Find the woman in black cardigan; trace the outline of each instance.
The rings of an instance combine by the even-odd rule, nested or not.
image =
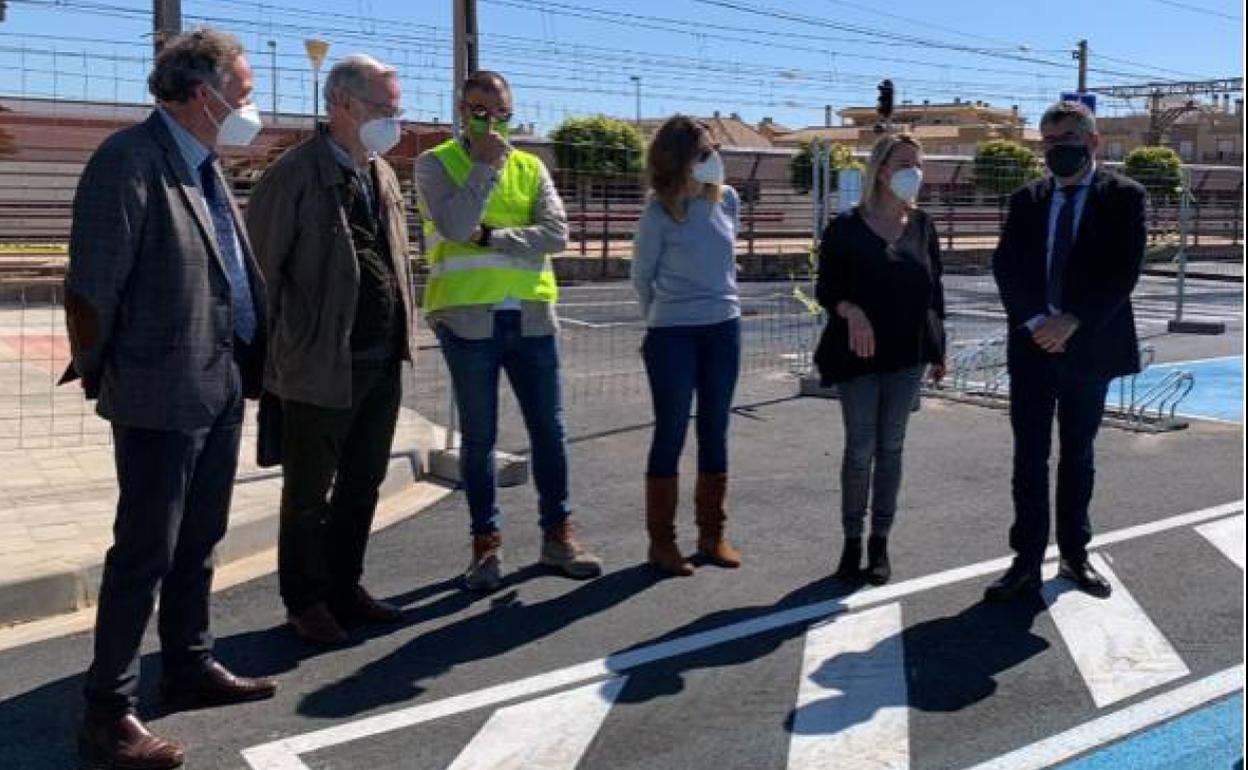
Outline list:
[[[841,471],[844,547],[836,575],[843,579],[863,578],[875,585],[886,583],[892,574],[886,545],[896,510],[907,421],[928,364],[933,382],[944,378],[945,368],[944,302],[938,237],[930,217],[914,205],[922,180],[921,145],[908,134],[884,135],[874,147],[864,177],[862,203],[830,221],[821,240],[816,298],[830,315],[814,358],[825,385],[837,384],[845,429],[845,446]],[[859,569],[869,500],[872,519],[866,571]]]

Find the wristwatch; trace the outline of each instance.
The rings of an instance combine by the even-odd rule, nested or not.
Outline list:
[[[480,234],[476,241],[476,244],[482,247],[488,247],[490,244],[490,239],[493,232],[493,228],[484,224],[479,225]]]

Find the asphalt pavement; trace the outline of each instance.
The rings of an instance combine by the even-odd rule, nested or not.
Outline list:
[[[263,577],[219,593],[213,605],[218,655],[241,672],[278,675],[282,690],[271,703],[166,714],[154,700],[159,664],[152,634],[144,661],[143,710],[158,731],[186,742],[193,770],[501,767],[509,749],[537,752],[515,767],[605,769],[865,767],[890,751],[891,767],[963,770],[1066,735],[1107,744],[1114,733],[1099,720],[1154,714],[1191,689],[1217,704],[1243,658],[1242,427],[1201,422],[1175,434],[1143,435],[1108,428],[1100,437],[1094,523],[1111,541],[1097,550],[1127,602],[1089,607],[1060,583],[1049,583],[1048,602],[1001,608],[980,604],[983,587],[1001,567],[1009,518],[1009,429],[1003,413],[929,399],[911,423],[902,503],[893,540],[895,581],[883,589],[854,589],[829,577],[839,548],[837,466],[842,438],[837,402],[782,396],[793,384],[757,376],[745,384],[732,431],[731,536],[747,557],[740,571],[701,567],[693,578],[660,580],[643,562],[642,473],[649,434],[642,401],[603,406],[598,430],[572,431],[573,500],[584,537],[605,559],[608,573],[594,582],[571,582],[534,566],[539,544],[532,488],[502,491],[508,580],[502,591],[483,597],[462,592],[457,579],[468,558],[467,516],[460,493],[373,537],[366,584],[405,608],[397,626],[355,629],[353,646],[333,651],[312,650],[284,628],[275,577]],[[4,768],[39,770],[70,767],[91,635],[80,633],[0,653],[0,730]],[[692,468],[685,467],[681,542],[692,545]],[[1239,534],[1239,564],[1227,537],[1197,531],[1211,524]],[[1115,638],[1140,645],[1125,652],[1105,648]],[[1204,744],[1193,744],[1193,757],[1212,756]],[[1096,635],[1103,620],[1122,632]]]

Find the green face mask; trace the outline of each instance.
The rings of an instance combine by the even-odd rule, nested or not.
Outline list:
[[[469,133],[473,136],[482,136],[489,133],[491,121],[487,118],[474,116],[470,118],[469,125]],[[509,124],[505,122],[494,121],[493,130],[500,135],[503,139],[509,139]]]

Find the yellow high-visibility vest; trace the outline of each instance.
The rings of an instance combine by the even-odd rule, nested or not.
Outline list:
[[[557,300],[557,284],[549,255],[541,260],[508,255],[473,243],[451,241],[442,237],[427,214],[422,214],[428,252],[429,273],[422,306],[427,313],[451,307],[498,304],[509,298],[550,303]],[[487,201],[482,223],[492,228],[524,227],[533,224],[532,214],[541,190],[541,160],[534,155],[512,148],[495,187]],[[430,150],[438,158],[454,183],[461,188],[465,184],[473,165],[472,159],[459,141],[452,139]]]

